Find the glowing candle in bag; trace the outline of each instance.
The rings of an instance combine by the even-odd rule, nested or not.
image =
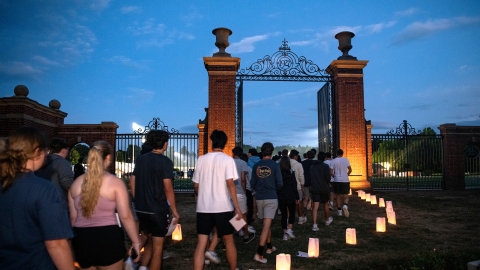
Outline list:
[[[389,224],[396,225],[396,217],[395,212],[391,211],[393,212],[389,212],[387,215],[388,221]]]
[[[364,191],[362,190],[358,190],[357,192],[358,194],[359,199]]]
[[[385,232],[386,230],[385,217],[377,217],[376,220],[376,231],[379,232]]]
[[[311,258],[318,258],[320,253],[319,252],[319,239],[317,238],[309,238],[308,253],[308,257]]]
[[[366,202],[370,202],[371,196],[371,194],[370,193],[366,193],[365,196],[365,198]]]
[[[276,270],[290,270],[291,266],[291,258],[290,254],[286,254],[283,253],[276,255]]]
[[[386,207],[388,208],[392,208],[393,210],[392,201],[386,201]]]
[[[379,207],[385,207],[385,203],[384,198],[379,198]]]
[[[370,196],[371,204],[377,204],[377,202],[376,195],[372,195]]]
[[[365,192],[362,192],[361,197],[362,200],[365,200],[366,199],[366,195]]]
[[[182,236],[181,225],[179,224],[177,224],[175,229],[172,234],[172,240],[178,241],[182,240]]]
[[[356,229],[354,228],[347,228],[346,231],[346,242],[347,244],[356,245]]]

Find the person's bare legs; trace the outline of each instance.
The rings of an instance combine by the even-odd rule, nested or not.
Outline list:
[[[268,241],[269,244],[271,241],[271,233],[270,226],[271,228],[272,219],[270,218],[264,218],[263,221],[263,225],[262,232],[261,232],[259,245],[264,247]],[[262,258],[263,260],[263,255],[258,254],[261,260]]]
[[[153,249],[152,256],[149,266],[149,269],[161,269],[162,262],[163,256],[163,248],[165,237],[158,237],[152,236],[152,246],[153,244],[152,251]]]
[[[312,217],[314,226],[316,223],[317,225],[317,218],[318,214],[319,202],[313,202]],[[328,206],[327,207],[328,209]]]
[[[146,241],[144,245],[144,250],[142,254],[140,266],[148,267],[149,264],[152,257],[152,251],[153,247],[152,244],[151,235],[147,236],[146,237]]]
[[[193,264],[194,270],[202,270],[204,266],[205,260],[205,250],[207,246],[208,242],[209,235],[198,234],[197,237],[197,244],[196,248],[194,252],[193,260]]]
[[[210,240],[210,244],[208,246],[208,250],[213,251],[215,251],[217,244],[218,246],[219,240],[218,235],[216,229],[215,229],[212,235],[212,239]]]
[[[228,234],[230,235],[225,235],[224,234],[223,239],[226,249],[226,258],[229,264],[231,270],[236,270],[237,266],[237,252],[233,236],[233,234]]]
[[[244,235],[244,239],[246,236],[247,238],[249,234],[248,229],[248,223],[244,225],[243,229]],[[246,212],[245,213],[244,212],[242,216],[245,222],[246,220],[247,222],[247,212]]]
[[[324,202],[324,206],[325,220],[327,221],[330,216],[330,211],[328,203],[329,202],[325,203]],[[318,206],[317,207],[318,209]]]

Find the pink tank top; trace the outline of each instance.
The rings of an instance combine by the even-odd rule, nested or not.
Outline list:
[[[94,227],[115,225],[119,225],[117,219],[115,212],[116,208],[116,203],[100,196],[99,197],[93,213],[90,218],[84,217],[82,210],[80,206],[80,199],[81,195],[74,198],[74,205],[77,212],[77,218],[74,223],[73,227]]]

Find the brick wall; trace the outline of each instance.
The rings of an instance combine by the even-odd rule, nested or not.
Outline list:
[[[443,136],[443,165],[445,185],[444,189],[457,190],[465,189],[465,174],[464,170],[465,166],[465,162],[464,151],[467,145],[472,144],[478,145],[480,141],[480,126],[458,126],[455,124],[444,124],[439,127],[441,135]]]

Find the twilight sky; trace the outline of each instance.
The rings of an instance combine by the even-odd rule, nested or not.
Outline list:
[[[374,124],[373,133],[384,133],[399,126],[404,119],[419,130],[429,126],[439,133],[437,127],[445,122],[461,125],[480,125],[480,1],[471,0],[459,1],[293,1],[123,1],[107,0],[73,1],[51,0],[40,1],[24,0],[5,0],[0,3],[0,97],[12,96],[15,85],[24,84],[31,90],[28,97],[46,106],[52,98],[61,101],[61,110],[68,113],[65,123],[99,123],[103,121],[114,121],[120,126],[117,133],[132,133],[132,122],[142,126],[158,116],[165,124],[182,132],[196,133],[198,120],[205,117],[204,107],[208,107],[208,76],[201,58],[216,53],[215,36],[210,32],[216,27],[227,27],[233,31],[227,52],[241,59],[241,68],[246,68],[259,59],[277,52],[285,37],[293,52],[308,59],[324,69],[341,54],[334,34],[347,30],[355,33],[350,54],[368,62],[364,72],[366,118]],[[270,141],[277,145],[316,145],[317,137],[316,93],[324,83],[248,82],[244,83],[244,143],[255,145]]]

